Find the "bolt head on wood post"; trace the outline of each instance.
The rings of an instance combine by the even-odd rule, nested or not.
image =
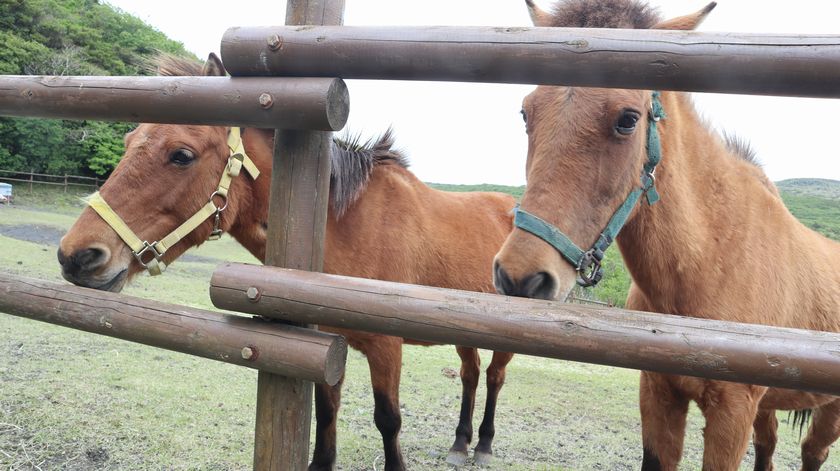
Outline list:
[[[267,43],[269,47],[272,51],[275,51],[279,49],[282,45],[282,40],[279,35],[275,34],[271,34],[267,39]]]
[[[246,360],[251,360],[255,359],[255,353],[254,348],[245,346],[247,347],[242,347],[241,354],[242,358]]]
[[[264,109],[268,109],[272,107],[273,105],[273,98],[271,94],[267,93],[263,93],[259,96],[259,100],[260,106]]]
[[[261,294],[259,290],[255,287],[249,287],[246,291],[246,295],[250,302],[258,302],[261,296]]]

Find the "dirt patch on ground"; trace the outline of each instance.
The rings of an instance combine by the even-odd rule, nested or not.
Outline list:
[[[44,225],[31,224],[29,225],[0,225],[0,235],[22,241],[57,247],[66,231],[52,226]],[[219,261],[206,257],[186,254],[180,257],[180,260],[187,262],[204,263],[216,263]]]
[[[46,245],[58,246],[59,242],[65,231],[52,226],[42,225],[0,225],[0,235],[19,240]]]

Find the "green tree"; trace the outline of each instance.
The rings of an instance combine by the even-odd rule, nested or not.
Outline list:
[[[141,75],[146,73],[143,65],[151,54],[162,51],[187,56],[182,44],[171,40],[139,19],[96,0],[0,0],[0,74],[63,75]],[[123,153],[123,135],[132,128],[132,124],[85,121],[71,121],[0,118],[0,168],[24,171],[102,175],[111,172]]]

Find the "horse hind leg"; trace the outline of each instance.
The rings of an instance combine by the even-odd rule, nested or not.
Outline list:
[[[459,422],[456,429],[454,442],[449,451],[446,462],[454,466],[462,466],[466,464],[468,453],[468,447],[472,440],[473,436],[472,421],[474,409],[476,392],[480,373],[480,359],[477,349],[457,346],[456,349],[461,360],[460,376],[462,383],[462,397]]]
[[[402,471],[406,469],[399,442],[399,434],[401,427],[401,415],[399,405],[399,391],[402,356],[402,338],[382,336],[378,338],[376,344],[369,347],[366,352],[368,360],[375,403],[374,422],[382,437],[385,459],[384,471]]]
[[[336,432],[338,411],[340,406],[341,390],[344,379],[343,375],[339,382],[332,387],[325,384],[315,384],[315,403],[316,423],[315,444],[312,461],[308,467],[309,471],[330,471],[335,469],[336,461]]]
[[[777,434],[778,422],[776,418],[775,410],[769,409],[759,409],[753,424],[754,432],[754,442],[755,460],[754,471],[773,471],[774,468],[772,459],[777,441]]]
[[[818,471],[828,456],[830,447],[840,436],[840,399],[829,402],[814,410],[811,425],[805,438],[802,443],[802,464],[801,471]]]
[[[495,433],[495,428],[494,424],[497,401],[499,393],[505,381],[506,371],[506,367],[513,357],[513,353],[501,352],[494,352],[492,360],[486,371],[487,393],[486,403],[482,422],[479,428],[479,440],[474,452],[474,458],[477,465],[482,466],[489,465],[492,460],[492,443]]]

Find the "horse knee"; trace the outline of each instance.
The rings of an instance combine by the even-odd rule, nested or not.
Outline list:
[[[486,379],[488,390],[498,390],[504,385],[506,376],[506,372],[504,368],[495,368],[492,364],[486,371]]]

